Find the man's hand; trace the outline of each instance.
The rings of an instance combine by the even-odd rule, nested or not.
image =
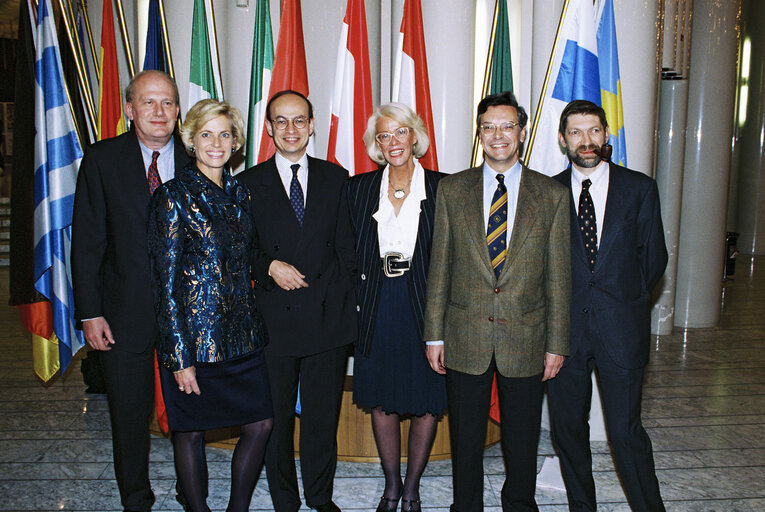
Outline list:
[[[426,355],[429,363],[432,369],[436,372],[443,375],[446,371],[444,364],[444,344],[440,344],[436,345],[426,345]]]
[[[104,351],[108,351],[115,342],[109,324],[103,316],[91,319],[82,322],[84,336],[89,346],[95,350]]]
[[[308,287],[308,284],[304,281],[305,275],[301,274],[295,267],[285,262],[277,260],[273,260],[269,266],[268,272],[276,284],[281,288],[288,291],[297,289],[299,288]]]
[[[561,368],[564,362],[565,356],[548,353],[545,353],[545,368],[543,378],[542,380],[545,381],[553,378],[557,375]]]
[[[194,393],[199,396],[201,393],[199,389],[195,375],[195,367],[192,366],[174,373],[174,376],[177,383],[179,391],[184,392],[188,394]]]

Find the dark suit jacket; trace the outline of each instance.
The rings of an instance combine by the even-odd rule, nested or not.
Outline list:
[[[276,356],[307,356],[352,343],[356,338],[356,321],[353,278],[355,264],[353,234],[349,224],[346,191],[348,172],[341,167],[323,160],[308,157],[308,186],[303,227],[298,222],[276,168],[275,156],[268,160],[238,175],[236,179],[250,187],[254,225],[254,240],[252,254],[253,276],[256,282],[256,299],[266,321],[270,343],[266,348],[268,354]],[[305,277],[309,287],[286,292],[277,286],[268,275],[268,267],[273,260],[285,261],[298,269]]]
[[[667,254],[661,218],[658,191],[655,181],[647,176],[612,163],[610,167],[609,185],[604,218],[602,223],[598,253],[594,272],[590,271],[573,202],[579,199],[572,197],[570,216],[571,235],[572,289],[571,327],[571,356],[584,344],[584,333],[589,321],[589,332],[594,343],[601,344],[616,364],[629,370],[647,365],[649,353],[651,291],[663,274],[667,263]],[[554,177],[571,190],[571,168]]]
[[[147,219],[150,196],[146,176],[146,170],[136,134],[131,130],[117,137],[98,142],[90,147],[83,158],[78,176],[73,215],[71,256],[76,319],[80,320],[104,316],[109,324],[116,342],[114,349],[141,353],[156,342],[157,326],[154,312],[147,237]],[[189,160],[182,143],[177,136],[174,143],[175,169],[182,169]]]
[[[512,234],[509,239],[507,257],[500,275],[496,277],[490,261],[483,208],[483,172],[481,166],[444,178],[439,184],[427,295],[424,340],[444,340],[444,361],[446,368],[478,376],[486,371],[494,356],[498,370],[503,377],[531,377],[544,371],[544,352],[566,355],[569,349],[570,284],[569,200],[565,190],[548,177],[523,167]]]
[[[379,208],[379,198],[383,171],[381,170],[352,177],[348,184],[348,198],[351,222],[355,236],[357,265],[356,292],[359,328],[359,337],[355,346],[362,354],[368,355],[370,351],[379,296],[383,274],[379,249],[377,222],[372,216]],[[412,309],[421,341],[423,330],[427,273],[429,266],[438,182],[446,175],[436,172],[425,170],[425,181],[426,199],[422,201],[415,249],[412,259],[412,268],[407,274]]]

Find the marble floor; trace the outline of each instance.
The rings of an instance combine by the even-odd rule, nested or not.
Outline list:
[[[654,446],[658,478],[669,511],[765,511],[765,258],[740,259],[735,277],[725,282],[723,316],[717,328],[682,331],[652,340],[654,348],[645,381],[643,416]],[[77,363],[66,376],[56,378],[50,385],[42,385],[33,375],[29,337],[19,324],[14,308],[0,307],[0,404],[0,511],[120,511],[117,487],[113,477],[109,420],[104,396],[86,394]],[[335,501],[344,511],[373,511],[384,486],[379,464],[340,462],[335,481]],[[174,498],[175,479],[170,442],[157,436],[152,441],[150,474],[157,498],[155,511],[181,510]],[[594,466],[600,511],[629,511],[617,478],[607,443],[593,442]],[[420,489],[424,510],[446,512],[451,499],[451,470],[449,460],[430,463]],[[227,498],[230,450],[208,448],[211,508],[224,511]],[[499,496],[504,471],[498,445],[485,450],[485,510],[501,511]],[[565,493],[537,488],[537,500],[542,511],[566,511]],[[251,510],[272,510],[264,477],[260,479],[251,504]],[[540,467],[545,456],[553,453],[548,432],[544,430],[538,449]],[[8,303],[8,269],[0,270],[0,301]]]

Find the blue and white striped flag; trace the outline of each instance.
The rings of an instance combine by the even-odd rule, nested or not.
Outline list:
[[[70,248],[72,213],[77,172],[83,155],[67,98],[55,26],[49,0],[39,0],[36,33],[35,90],[35,190],[34,233],[35,237],[34,258],[35,288],[51,302],[53,315],[53,330],[59,340],[59,356],[61,373],[65,371],[74,354],[85,344],[82,332],[75,329],[70,262]]]
[[[554,175],[564,170],[568,165],[568,159],[558,144],[558,126],[563,108],[571,101],[577,99],[588,100],[600,105],[601,95],[596,34],[596,15],[592,0],[571,0],[562,26],[561,35],[555,53],[551,75],[541,111],[536,113],[540,118],[537,128],[533,147],[525,162],[531,168],[548,175]]]

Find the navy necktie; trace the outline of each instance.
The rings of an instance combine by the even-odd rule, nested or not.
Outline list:
[[[492,203],[490,208],[487,232],[487,242],[491,261],[496,277],[499,277],[507,254],[506,234],[507,228],[507,210],[508,196],[503,174],[497,174],[498,186],[493,196]]]
[[[298,179],[298,171],[300,167],[300,164],[292,164],[291,167],[293,175],[290,186],[290,202],[300,225],[302,226],[304,215],[304,196],[302,188]]]
[[[585,248],[585,252],[590,266],[590,270],[593,271],[597,257],[598,248],[597,239],[597,227],[594,207],[589,189],[592,183],[590,179],[585,179],[582,183],[582,188],[579,200],[578,215],[580,230]]]

